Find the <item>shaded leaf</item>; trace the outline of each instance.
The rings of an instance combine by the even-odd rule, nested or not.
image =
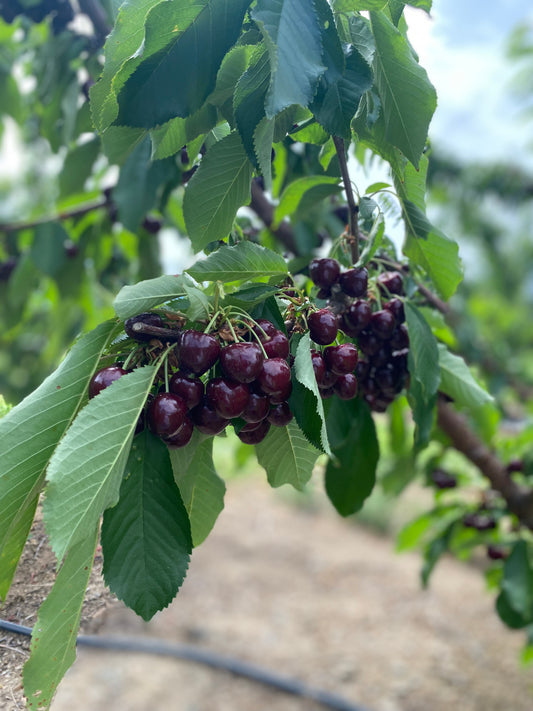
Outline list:
[[[293,181],[287,187],[281,196],[279,204],[275,207],[274,216],[273,227],[279,226],[284,217],[291,215],[299,209],[304,198],[306,199],[306,204],[313,204],[330,195],[340,192],[342,188],[339,183],[339,179],[335,177],[321,176],[307,176]]]
[[[293,420],[285,427],[272,427],[264,440],[255,446],[258,462],[266,471],[269,484],[273,487],[277,487],[288,484],[301,491],[310,478],[319,452],[309,443]]]
[[[120,319],[126,319],[149,310],[179,296],[185,295],[185,287],[194,285],[192,281],[185,275],[178,276],[168,275],[163,276],[139,282],[136,284],[123,287],[118,294],[113,304],[115,312]]]
[[[430,397],[436,393],[440,383],[439,353],[436,340],[429,326],[420,311],[408,301],[405,301],[405,311],[410,343],[409,356],[409,369],[412,377],[419,382],[426,396]]]
[[[206,259],[197,261],[187,272],[197,281],[218,281],[227,282],[272,276],[281,276],[287,274],[288,270],[287,265],[282,255],[249,241],[242,241],[233,246],[224,246],[209,255]]]
[[[441,376],[440,389],[455,400],[458,404],[466,406],[470,408],[476,408],[494,402],[494,398],[476,382],[470,370],[462,358],[451,353],[444,345],[439,343],[438,345]]]

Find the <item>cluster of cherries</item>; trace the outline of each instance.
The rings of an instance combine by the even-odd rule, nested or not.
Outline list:
[[[399,297],[403,294],[403,277],[398,271],[380,273],[376,280],[382,308],[372,308],[378,301],[368,298],[368,272],[366,268],[353,268],[342,271],[338,261],[331,258],[318,258],[312,260],[309,266],[310,278],[319,289],[317,297],[327,300],[327,306],[309,317],[308,322],[311,338],[318,343],[331,342],[330,337],[339,329],[355,341],[361,354],[356,365],[355,373],[360,392],[373,411],[383,412],[402,390],[408,378],[408,360],[409,342],[403,302]]]

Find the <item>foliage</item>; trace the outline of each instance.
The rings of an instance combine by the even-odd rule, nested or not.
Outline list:
[[[110,589],[145,620],[170,603],[185,578],[191,553],[209,534],[224,506],[225,485],[213,466],[214,435],[192,405],[173,430],[160,431],[154,404],[187,362],[185,331],[217,351],[205,369],[188,366],[209,387],[225,373],[223,357],[235,341],[257,346],[264,373],[271,325],[287,349],[279,359],[291,378],[278,400],[259,375],[238,381],[271,403],[260,440],[241,411],[223,416],[219,432],[231,426],[266,473],[269,484],[303,489],[319,462],[330,501],[343,517],[359,511],[377,483],[395,496],[416,477],[435,488],[435,506],[401,532],[400,548],[424,545],[423,583],[446,550],[463,557],[483,545],[495,561],[491,579],[498,592],[496,611],[509,628],[533,627],[532,558],[531,427],[507,440],[498,430],[502,399],[485,388],[486,371],[471,368],[468,331],[447,306],[463,277],[458,247],[426,214],[426,178],[435,181],[436,168],[426,154],[428,128],[436,103],[435,91],[410,45],[403,10],[406,3],[430,12],[432,2],[260,0],[138,1],[92,3],[88,12],[93,34],[78,34],[70,2],[61,3],[66,14],[46,0],[1,6],[0,108],[4,135],[19,136],[28,157],[26,168],[0,183],[0,283],[3,350],[0,359],[0,392],[16,406],[0,420],[0,595],[5,599],[42,492],[46,528],[60,568],[56,582],[41,608],[24,677],[27,698],[48,709],[56,686],[72,661],[81,606],[99,534],[104,554],[104,578]],[[360,350],[356,380],[351,366],[347,383],[359,382],[360,397],[348,399],[337,374],[321,383],[314,358],[326,359],[333,340]],[[350,174],[361,173],[368,154],[386,161],[387,180],[352,191]],[[189,266],[179,275],[161,274],[162,245],[190,245]],[[119,378],[95,394],[94,375],[113,365],[123,368]],[[481,330],[490,302],[462,291]],[[402,255],[396,253],[392,200],[406,230]],[[332,260],[336,276],[323,285],[313,257]],[[526,317],[505,326],[512,349],[526,331]],[[314,324],[323,314],[337,334],[323,339]],[[374,325],[353,325],[359,301]],[[523,281],[515,276],[502,285],[517,294]],[[354,290],[352,279],[364,275],[364,288]]]

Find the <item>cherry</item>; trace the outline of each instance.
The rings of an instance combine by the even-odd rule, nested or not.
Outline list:
[[[402,323],[393,332],[389,342],[391,347],[393,351],[399,351],[404,350],[409,348],[409,339],[408,332],[406,324]]]
[[[209,404],[204,396],[201,403],[191,410],[190,414],[196,428],[202,433],[208,435],[216,435],[222,432],[230,421],[220,416]]]
[[[336,317],[331,310],[324,308],[312,313],[308,316],[308,323],[311,339],[321,345],[327,345],[334,341],[337,335],[338,330]]]
[[[326,369],[326,370],[321,380],[318,384],[320,388],[326,389],[332,387],[336,382],[339,376],[331,371]]]
[[[515,458],[508,463],[505,470],[509,473],[522,472],[524,469],[524,461],[521,459]]]
[[[334,393],[342,400],[351,400],[357,395],[358,385],[356,377],[353,373],[346,373],[348,374],[339,375],[333,387]]]
[[[206,400],[210,406],[214,409],[217,414],[224,418],[229,419],[235,418],[240,416],[248,403],[250,392],[247,384],[220,377],[216,377],[208,381],[206,387]]]
[[[392,312],[383,309],[372,314],[370,321],[370,328],[375,335],[382,339],[387,339],[391,337],[395,329],[396,325],[395,317]]]
[[[188,409],[191,409],[201,402],[204,391],[204,383],[197,377],[190,377],[184,372],[178,371],[172,375],[169,384],[169,391],[181,397],[186,403]]]
[[[359,332],[365,329],[369,325],[372,314],[372,311],[369,303],[362,300],[358,300],[351,303],[344,316],[346,323],[353,329]]]
[[[260,347],[257,343],[240,342],[231,344],[223,348],[220,353],[220,361],[222,369],[225,375],[241,383],[249,383],[256,379],[262,368],[264,357]]]
[[[8,257],[6,260],[0,263],[0,282],[7,282],[12,274],[16,267],[18,262],[16,257]]]
[[[219,343],[215,337],[200,331],[190,329],[182,332],[177,348],[177,353],[181,367],[193,372],[198,375],[204,373],[215,364],[219,357],[221,349]]]
[[[435,486],[439,489],[445,489],[454,488],[457,486],[457,482],[456,477],[452,475],[448,472],[440,468],[436,468],[431,472],[430,476],[431,480]]]
[[[263,347],[268,358],[272,358],[276,357],[287,358],[289,355],[289,341],[286,335],[282,331],[276,330],[275,334],[264,340],[260,338]]]
[[[339,283],[343,292],[348,296],[357,297],[366,296],[368,285],[368,272],[366,268],[353,268],[342,273],[339,278]]]
[[[287,400],[291,394],[293,388],[292,383],[293,382],[289,381],[286,386],[276,391],[269,394],[269,400],[271,404],[275,405]]]
[[[340,265],[337,260],[330,258],[314,258],[309,264],[309,275],[314,284],[319,287],[327,289],[333,285],[338,280],[340,272]]]
[[[264,420],[250,430],[246,430],[247,425],[237,433],[237,436],[243,443],[253,445],[257,444],[265,438],[269,431],[271,426],[268,420]]]
[[[328,399],[332,397],[336,394],[334,388],[335,387],[330,387],[326,388],[320,388],[319,391],[320,395],[322,399]]]
[[[165,442],[169,448],[180,448],[186,446],[189,442],[192,436],[194,428],[193,420],[188,416],[186,416],[183,424],[177,432],[172,437],[164,438]]]
[[[258,423],[267,417],[270,407],[269,396],[251,392],[246,406],[240,416],[244,420],[248,423]]]
[[[324,349],[323,354],[325,363],[328,369],[337,375],[341,375],[351,373],[356,366],[358,357],[357,349],[352,343],[345,343],[334,346],[330,346]]]
[[[110,384],[124,375],[128,372],[118,365],[114,365],[103,368],[95,373],[92,377],[89,383],[89,398],[92,398],[98,394],[104,389],[108,387]]]
[[[383,308],[391,312],[394,316],[397,324],[403,323],[405,320],[405,313],[404,304],[402,300],[398,298],[392,298],[391,300],[383,304]]]
[[[379,350],[381,348],[382,342],[377,336],[372,333],[368,331],[362,331],[359,336],[358,340],[358,344],[360,349],[365,355],[372,356],[376,354]]]
[[[163,438],[175,436],[185,421],[187,409],[185,401],[180,397],[172,393],[158,393],[150,404],[148,410],[148,420],[150,428],[155,434]]]
[[[357,378],[363,380],[368,374],[370,369],[370,365],[368,361],[364,359],[359,359],[355,369],[355,373]]]
[[[256,319],[256,324],[253,328],[254,333],[262,340],[267,337],[271,337],[275,335],[278,330],[276,326],[271,322],[266,319]]]
[[[487,548],[487,556],[492,560],[502,560],[507,558],[508,554],[506,550],[501,547],[493,545],[489,545]]]
[[[270,358],[263,361],[262,368],[257,378],[257,381],[262,391],[269,395],[278,395],[287,389],[291,383],[291,371],[290,367],[284,359],[280,358]]]
[[[282,427],[287,426],[293,418],[293,414],[290,409],[289,403],[286,400],[272,407],[267,417],[268,422],[272,425]]]
[[[393,271],[389,272],[384,272],[377,277],[377,283],[381,290],[387,293],[401,295],[403,294],[403,276],[397,271]]]

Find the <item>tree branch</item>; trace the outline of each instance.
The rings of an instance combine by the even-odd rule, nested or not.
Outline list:
[[[533,490],[517,484],[509,474],[505,466],[501,461],[482,441],[470,427],[466,418],[461,414],[455,411],[444,399],[440,398],[437,405],[437,422],[439,427],[450,439],[453,446],[470,460],[490,482],[493,489],[501,494],[506,501],[510,511],[516,515],[522,524],[533,531]]]
[[[355,200],[350,179],[346,158],[344,141],[341,137],[332,136],[338,158],[349,210],[349,229],[350,233],[347,241],[349,242],[351,251],[352,263],[356,264],[359,258],[359,246],[360,234],[358,220],[359,207]]]
[[[47,216],[24,222],[6,223],[0,223],[0,232],[12,232],[27,229],[31,229],[39,225],[50,222],[64,220],[70,218],[82,216],[94,210],[109,207],[109,201],[107,198],[94,203],[87,204],[71,210],[62,212],[55,215]]]
[[[263,191],[257,181],[253,180],[251,186],[251,200],[250,207],[258,216],[263,222],[280,241],[284,246],[288,250],[295,254],[298,252],[292,229],[287,222],[282,222],[277,228],[272,229],[274,211],[273,207],[269,201],[265,196]]]

